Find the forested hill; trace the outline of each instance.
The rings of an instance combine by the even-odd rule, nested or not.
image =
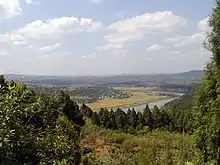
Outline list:
[[[193,98],[194,92],[190,91],[192,92],[189,92],[185,94],[177,99],[165,104],[164,107],[171,109],[186,110],[192,109],[193,105]]]

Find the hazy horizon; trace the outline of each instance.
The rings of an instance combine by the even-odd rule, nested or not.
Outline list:
[[[14,73],[0,73],[0,75],[5,75],[5,76],[9,75],[20,76],[35,76],[52,77],[102,77],[119,76],[140,76],[144,75],[142,76],[159,75],[168,75],[185,73],[197,71],[203,71],[202,69],[200,70],[190,70],[181,72],[177,72],[161,73],[132,73],[134,74],[130,73],[123,73],[115,74],[95,75],[96,74],[92,75],[64,75],[66,74],[61,75],[57,75],[43,74],[45,75],[41,74],[30,74]]]

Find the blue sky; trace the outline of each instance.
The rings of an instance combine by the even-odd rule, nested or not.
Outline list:
[[[181,72],[198,69],[203,69],[210,56],[208,52],[202,48],[201,44],[204,39],[205,35],[210,29],[207,24],[207,20],[212,8],[215,4],[215,0],[200,0],[200,2],[188,0],[165,0],[162,4],[160,0],[75,0],[0,0],[0,72],[5,73],[35,74],[42,75],[102,75],[128,73],[132,74],[165,73]]]

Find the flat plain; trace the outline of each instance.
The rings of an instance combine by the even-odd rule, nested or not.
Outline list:
[[[166,96],[161,96],[157,94],[153,94],[149,93],[153,88],[149,87],[150,88],[140,87],[115,87],[115,89],[126,91],[132,93],[132,96],[128,98],[122,99],[116,99],[108,98],[101,100],[100,100],[97,102],[88,104],[88,106],[92,108],[94,110],[99,110],[100,108],[115,109],[119,107],[122,108],[133,105],[145,104],[156,101],[160,100],[165,99],[168,97]]]

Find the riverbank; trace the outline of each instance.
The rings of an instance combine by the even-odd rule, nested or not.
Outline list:
[[[94,111],[98,111],[101,109],[99,108],[115,109],[120,108],[124,108],[132,106],[136,106],[142,104],[147,104],[151,102],[159,101],[160,100],[166,99],[169,97],[167,96],[161,96],[158,94],[150,94],[143,92],[132,92],[133,97],[132,95],[130,98],[122,99],[109,99],[101,100],[95,103],[88,104],[88,106],[92,108]]]
[[[152,101],[149,101],[145,102],[141,102],[133,104],[129,104],[120,106],[115,106],[105,107],[101,107],[104,108],[116,110],[118,108],[119,108],[126,111],[128,108],[133,108],[144,105],[145,107],[147,104],[151,104],[152,102]],[[159,99],[159,98],[155,100],[153,102],[157,102],[169,99],[169,100],[173,98],[171,97],[165,97],[167,98],[163,98]],[[95,109],[97,110],[93,110],[95,111],[99,111],[101,109]]]
[[[154,98],[154,100],[147,100],[141,101],[131,104],[125,104],[118,106],[119,105],[113,106],[112,107],[113,103],[111,106],[103,106],[102,108],[112,109],[114,110],[118,108],[123,109],[121,110],[127,111],[129,107],[130,109],[134,108],[137,112],[138,111],[142,112],[145,107],[147,103],[151,109],[152,108],[156,105],[159,109],[160,108],[165,105],[165,104],[178,98],[183,95],[183,93],[167,92],[166,91],[167,96],[161,96],[157,98]],[[101,107],[97,109],[92,108],[89,104],[89,106],[95,111],[99,111]],[[146,93],[145,94],[146,96]]]

